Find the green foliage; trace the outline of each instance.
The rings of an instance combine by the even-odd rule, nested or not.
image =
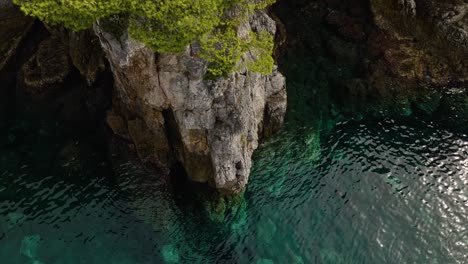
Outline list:
[[[182,51],[184,47],[191,43],[205,34],[211,32],[215,26],[219,25],[223,11],[223,0],[201,0],[197,1],[189,0],[175,0],[171,1],[138,1],[138,3],[132,1],[132,21],[130,25],[130,31],[133,38],[146,44],[155,50],[162,53],[176,53]]]
[[[273,41],[271,36],[266,33],[254,34],[243,40],[237,38],[235,28],[255,10],[262,9],[275,2],[275,0],[168,0],[162,1],[146,0],[13,0],[28,15],[34,16],[50,24],[61,24],[68,28],[77,31],[89,28],[96,20],[100,20],[105,30],[119,38],[127,28],[132,38],[145,44],[157,52],[164,53],[179,53],[188,45],[193,42],[199,40],[203,50],[200,56],[210,63],[208,74],[213,77],[223,76],[233,70],[237,62],[248,49],[255,59],[247,64],[249,69],[265,74],[271,72],[273,61],[271,57]]]
[[[37,17],[42,20],[50,24],[60,24],[77,31],[87,29],[98,19],[102,19],[111,15],[121,13],[125,11],[127,6],[127,0],[96,0],[92,1],[76,0],[12,0],[15,4],[20,5],[21,9],[25,14]]]
[[[100,20],[100,25],[104,31],[109,33],[118,39],[120,39],[125,32],[125,31],[129,26],[129,17],[127,13],[121,13],[119,14],[114,14]]]
[[[251,48],[249,49],[254,58],[253,60],[247,63],[247,67],[252,71],[267,75],[273,71],[274,61],[272,55],[274,47],[274,43],[273,36],[267,32],[263,31],[257,34],[251,33],[250,36],[250,43],[248,43]]]
[[[233,70],[234,67],[241,57],[244,50],[242,41],[237,36],[235,31],[231,28],[227,28],[227,29],[207,35],[200,40],[202,51],[200,56],[209,63],[208,74],[207,78],[214,78],[225,75]]]
[[[264,9],[270,5],[274,4],[278,0],[225,0],[224,3],[225,9],[229,9],[230,13],[229,17],[225,17],[224,23],[227,23],[232,26],[236,26],[238,25],[250,17],[250,16],[255,10],[259,10]]]
[[[272,55],[274,44],[272,35],[265,31],[258,33],[250,32],[249,36],[245,39],[238,38],[234,29],[229,27],[206,36],[200,40],[202,48],[201,57],[209,63],[208,74],[207,78],[215,78],[226,75],[234,70],[237,63],[245,52],[250,52],[250,59],[247,63],[247,68],[252,71],[260,73],[265,75],[271,73],[273,69],[274,62]]]

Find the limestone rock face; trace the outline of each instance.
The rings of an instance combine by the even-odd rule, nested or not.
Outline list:
[[[116,134],[134,143],[139,157],[162,168],[169,168],[176,162],[180,162],[184,167],[190,179],[197,182],[208,183],[222,192],[229,193],[240,192],[247,183],[250,171],[252,154],[258,145],[259,138],[265,135],[269,135],[281,127],[286,109],[285,78],[275,69],[273,73],[267,76],[248,71],[242,61],[239,62],[240,70],[217,80],[205,80],[207,63],[197,56],[199,48],[195,45],[186,48],[185,54],[175,55],[160,55],[141,44],[134,41],[125,33],[119,40],[107,33],[98,24],[94,27],[113,70],[115,86],[113,109],[109,111],[107,118],[109,125]],[[263,12],[257,12],[250,20],[239,28],[237,35],[241,36],[251,29],[255,31],[267,30],[274,34],[276,30],[275,22]]]

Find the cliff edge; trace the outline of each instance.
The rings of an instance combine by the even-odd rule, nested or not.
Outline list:
[[[213,80],[206,79],[207,63],[198,56],[200,51],[196,44],[188,46],[183,54],[177,55],[157,54],[144,45],[135,41],[125,32],[118,38],[107,32],[97,22],[95,30],[109,61],[114,77],[114,90],[113,106],[107,115],[107,122],[115,134],[135,144],[137,154],[142,159],[168,171],[176,163],[180,163],[184,168],[189,178],[196,182],[207,183],[224,193],[236,193],[242,191],[247,183],[252,163],[252,155],[262,137],[270,135],[282,126],[286,109],[286,96],[285,79],[276,67],[270,75],[264,75],[249,71],[246,66],[246,60],[250,54],[246,52],[236,66],[237,70],[224,77]],[[251,31],[256,32],[267,31],[274,35],[276,31],[276,24],[264,11],[257,11],[247,21],[237,28],[237,35],[241,38]]]

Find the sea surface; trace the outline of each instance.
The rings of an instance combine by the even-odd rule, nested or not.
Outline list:
[[[354,263],[410,263],[433,264],[468,263],[468,137],[437,125],[430,120],[414,117],[369,119],[343,122],[324,134],[312,127],[298,127],[286,130],[264,143],[255,155],[251,181],[239,206],[222,216],[214,217],[209,208],[201,201],[192,200],[186,189],[179,190],[158,176],[136,164],[122,162],[114,172],[107,162],[98,142],[89,137],[64,136],[59,126],[52,123],[17,121],[1,134],[0,149],[0,264],[43,263],[116,263],[252,263],[256,264],[311,263],[349,264]]]

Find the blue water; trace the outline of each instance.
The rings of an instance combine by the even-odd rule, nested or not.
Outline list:
[[[466,263],[468,256],[468,138],[423,119],[407,117],[395,119],[367,119],[340,123],[331,132],[323,133],[311,127],[286,130],[263,144],[255,156],[251,180],[242,202],[225,215],[214,215],[207,203],[156,174],[132,163],[121,163],[113,173],[95,141],[88,138],[64,137],[59,129],[49,124],[13,127],[3,134],[0,146],[0,263],[263,263]]]

